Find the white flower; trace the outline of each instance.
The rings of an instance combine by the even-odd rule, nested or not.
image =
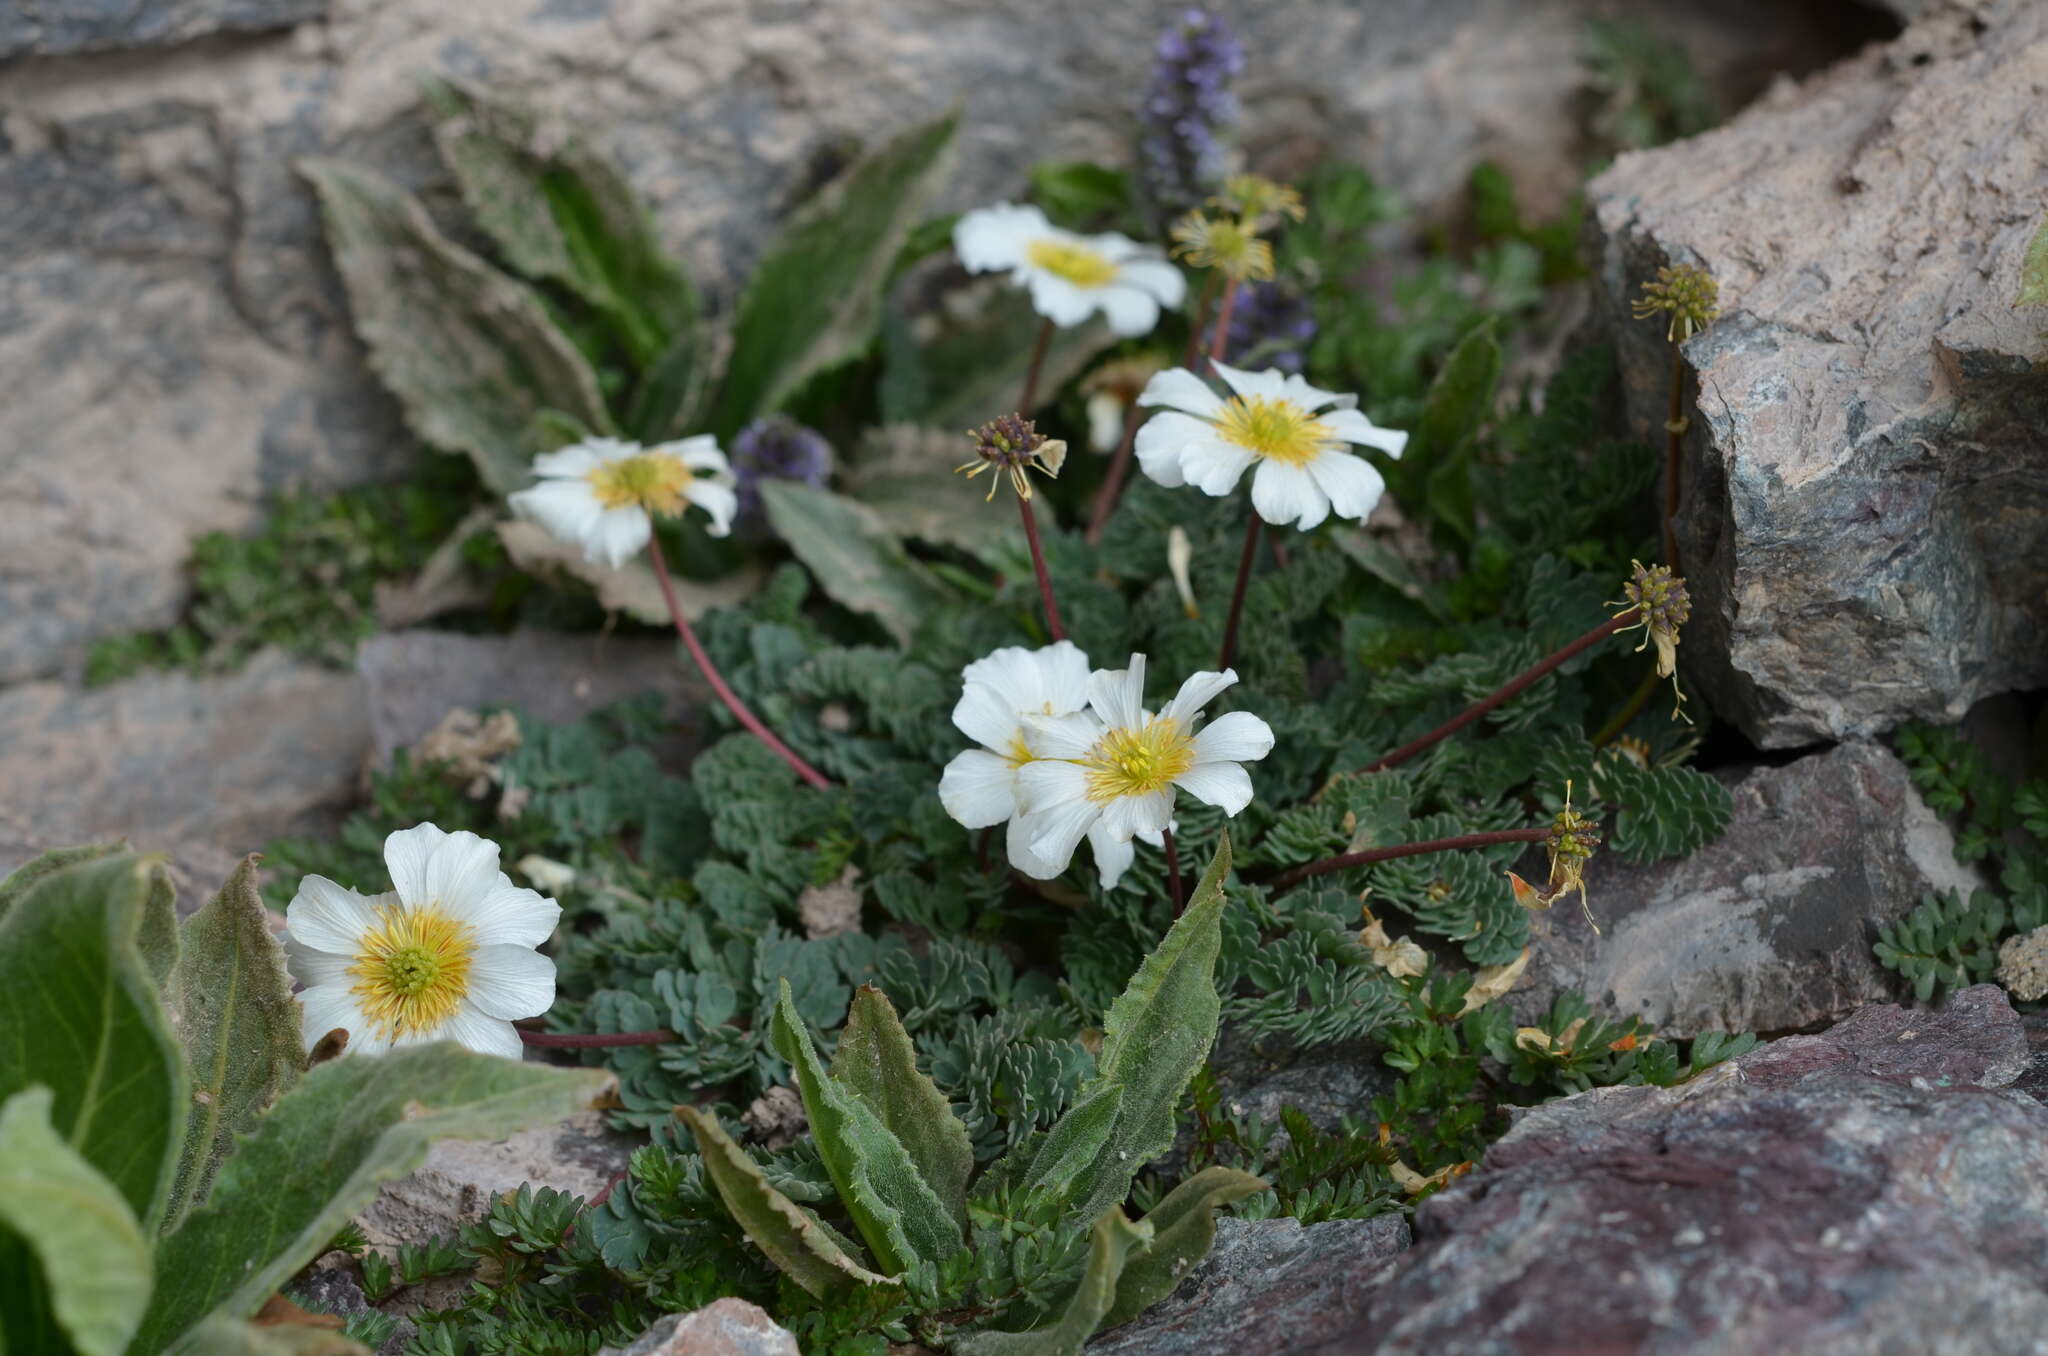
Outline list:
[[[305,877],[287,910],[286,948],[290,972],[300,984],[304,1042],[309,1050],[333,1028],[347,1029],[350,1053],[372,1053],[439,1040],[453,1040],[480,1052],[519,1059],[523,1047],[511,1020],[544,1014],[555,1000],[555,964],[534,949],[550,937],[562,911],[556,901],[515,885],[499,869],[499,847],[467,831],[447,834],[431,823],[389,834],[383,851],[395,890],[369,898],[317,875]]]
[[[1008,271],[1013,282],[1028,288],[1036,312],[1062,327],[1077,326],[1099,309],[1115,334],[1128,337],[1147,333],[1156,326],[1162,307],[1179,307],[1187,286],[1181,271],[1156,252],[1116,233],[1084,236],[1053,226],[1038,207],[1003,204],[964,213],[954,228],[954,244],[962,264],[971,272]]]
[[[1025,715],[1065,716],[1080,712],[1088,702],[1089,670],[1087,655],[1068,640],[1034,650],[1008,646],[970,664],[962,671],[963,691],[952,717],[956,727],[983,747],[957,754],[944,769],[938,791],[949,816],[971,830],[1009,822],[1008,854],[1014,865],[1042,879],[1058,874],[1057,870],[1034,870],[1039,865],[1020,835],[1021,807],[1016,773],[1034,757],[1026,745],[1022,723]]]
[[[648,544],[652,534],[652,514],[680,515],[693,504],[709,514],[711,535],[726,536],[738,504],[729,465],[712,436],[704,435],[650,447],[607,437],[594,437],[536,458],[532,468],[540,483],[508,497],[515,512],[538,522],[557,538],[582,548],[587,560],[617,568]]]
[[[1134,836],[1153,841],[1171,825],[1176,786],[1235,817],[1253,799],[1251,780],[1241,763],[1261,759],[1273,748],[1273,732],[1263,719],[1246,712],[1229,712],[1197,731],[1201,708],[1236,681],[1235,671],[1199,672],[1189,677],[1169,704],[1155,715],[1143,708],[1145,655],[1132,654],[1128,670],[1095,672],[1088,683],[1091,712],[1066,717],[1036,716],[1025,719],[1026,743],[1033,758],[1019,769],[1029,848],[1049,877],[1065,869],[1083,836],[1089,840],[1108,886],[1130,861]]]
[[[1318,390],[1299,377],[1272,369],[1252,374],[1215,362],[1214,369],[1233,393],[1222,398],[1189,369],[1170,369],[1154,377],[1139,398],[1140,405],[1168,407],[1140,427],[1134,448],[1146,475],[1169,488],[1191,483],[1213,496],[1227,495],[1253,463],[1252,502],[1261,518],[1274,525],[1294,522],[1303,531],[1317,526],[1334,510],[1340,517],[1363,519],[1375,507],[1385,488],[1383,478],[1369,462],[1345,449],[1349,443],[1374,447],[1398,458],[1406,445],[1407,433],[1378,428],[1356,409],[1357,397]]]

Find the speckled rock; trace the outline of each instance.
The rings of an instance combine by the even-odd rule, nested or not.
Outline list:
[[[1881,745],[1847,744],[1779,766],[1753,768],[1732,785],[1732,820],[1720,839],[1684,859],[1634,865],[1612,854],[1600,855],[1587,873],[1591,906],[1603,933],[1596,935],[1580,909],[1564,905],[1533,917],[1532,956],[1522,984],[1508,999],[1525,1023],[1536,1020],[1560,989],[1577,989],[1605,1016],[1638,1016],[1677,1035],[1709,1030],[1780,1032],[1837,1020],[1867,1003],[1897,996],[1896,978],[1879,966],[1872,951],[1877,928],[1908,912],[1926,892],[1981,886],[1977,872],[1954,862],[1952,834],[1912,788],[1904,765]]]
[[[1904,1353],[1999,1356],[2038,1352],[2048,1324],[2048,1107],[2009,1086],[2028,1060],[2021,1022],[1993,986],[1963,990],[1940,1012],[1874,1007],[1821,1035],[1779,1040],[1678,1088],[1626,1087],[1588,1092],[1527,1111],[1476,1170],[1418,1208],[1413,1248],[1382,1272],[1352,1327],[1325,1343],[1292,1350],[1367,1353],[1685,1353],[1689,1356]]]
[[[286,28],[324,15],[330,0],[11,0],[0,8],[0,59],[168,46],[218,34],[246,34]]]
[[[1669,366],[1663,325],[1627,318],[1639,284],[1668,262],[1704,266],[1719,282],[1724,316],[1684,348],[1688,389],[1698,408],[1687,437],[1678,548],[1695,600],[1685,662],[1719,711],[1765,748],[1883,732],[1910,717],[1953,722],[1977,696],[2048,682],[2048,387],[2041,382],[2043,312],[2014,309],[2022,257],[2048,199],[2048,131],[2039,114],[2048,71],[2048,7],[2022,0],[1940,1],[1898,38],[1805,83],[1782,88],[1717,131],[1657,151],[1623,156],[1589,188],[1602,310],[1620,341],[1636,430],[1661,444]]]
[[[641,1337],[625,1347],[604,1347],[598,1356],[800,1356],[794,1337],[758,1306],[736,1298],[726,1298],[689,1313],[668,1316],[657,1323]]]

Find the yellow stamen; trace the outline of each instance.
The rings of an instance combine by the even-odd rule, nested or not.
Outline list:
[[[1085,758],[1077,760],[1087,773],[1087,798],[1099,805],[1121,797],[1151,794],[1165,788],[1193,766],[1193,739],[1182,731],[1178,721],[1164,717],[1153,717],[1140,729],[1112,729],[1103,735]]]
[[[1247,449],[1261,457],[1301,467],[1314,460],[1335,437],[1330,427],[1296,402],[1285,398],[1261,396],[1234,396],[1214,418],[1218,434],[1226,440]]]
[[[1096,250],[1072,242],[1052,239],[1038,239],[1030,242],[1025,252],[1030,264],[1084,289],[1100,288],[1114,280],[1118,272],[1117,264]]]
[[[1006,757],[1013,767],[1034,761],[1035,757],[1026,743],[1021,730],[1012,736]]]
[[[639,507],[656,514],[680,515],[689,501],[689,487],[694,478],[693,473],[680,459],[666,454],[646,452],[629,457],[604,463],[585,474],[600,503],[606,508]]]
[[[361,938],[359,957],[349,972],[357,979],[353,989],[369,1025],[383,1038],[390,1039],[436,1030],[454,1016],[467,992],[471,962],[476,948],[471,927],[434,910],[387,907],[378,910],[378,924]]]

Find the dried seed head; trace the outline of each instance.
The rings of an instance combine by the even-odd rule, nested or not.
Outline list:
[[[1638,652],[1655,644],[1658,677],[1672,677],[1677,701],[1673,715],[1682,717],[1683,694],[1676,682],[1675,653],[1680,637],[1680,629],[1690,618],[1690,598],[1684,580],[1664,565],[1645,567],[1638,561],[1632,561],[1633,574],[1623,587],[1624,599],[1609,606],[1622,606],[1636,614],[1637,620],[1622,628],[1623,632],[1640,628],[1646,633]]]
[[[974,440],[976,457],[956,469],[972,478],[984,471],[994,471],[988,498],[992,500],[1002,477],[1007,477],[1020,498],[1030,500],[1034,494],[1026,473],[1033,469],[1056,478],[1065,460],[1066,444],[1060,440],[1046,438],[1035,430],[1033,422],[1017,414],[1009,414],[990,421],[966,435]]]
[[[1708,326],[1718,316],[1718,286],[1711,274],[1698,266],[1680,265],[1660,267],[1655,279],[1642,284],[1643,295],[1632,303],[1633,313],[1640,319],[1668,312],[1667,340],[1675,343],[1682,342]]]
[[[1516,902],[1530,909],[1547,909],[1566,894],[1577,892],[1588,921],[1597,935],[1599,931],[1591,913],[1584,882],[1584,871],[1602,840],[1597,836],[1598,821],[1575,810],[1571,803],[1572,787],[1568,780],[1564,805],[1555,817],[1545,845],[1549,860],[1549,876],[1546,888],[1539,890],[1513,872],[1506,872]]]

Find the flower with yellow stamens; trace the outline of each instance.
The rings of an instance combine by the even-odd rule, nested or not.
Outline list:
[[[1069,716],[1086,708],[1090,667],[1086,654],[1068,640],[1034,650],[1007,646],[967,665],[962,672],[963,692],[951,715],[955,727],[981,746],[958,753],[945,767],[939,785],[940,800],[948,815],[969,829],[1008,823],[1008,857],[1021,867],[1033,858],[1021,830],[1024,803],[1018,783],[1020,769],[1035,757],[1026,744],[1023,722],[1027,716]]]
[[[1255,228],[1234,217],[1209,215],[1198,210],[1185,213],[1171,228],[1175,254],[1197,268],[1213,268],[1235,282],[1264,281],[1275,277],[1275,261],[1271,245],[1259,237]]]
[[[654,516],[682,516],[692,505],[705,511],[711,536],[727,536],[738,502],[727,460],[709,435],[649,447],[608,437],[595,437],[538,457],[532,466],[539,483],[508,497],[514,511],[541,524],[555,537],[582,548],[587,559],[617,568],[649,543]]]
[[[1100,311],[1113,333],[1126,338],[1151,332],[1163,309],[1179,307],[1185,295],[1185,276],[1155,250],[1117,234],[1082,235],[1055,227],[1037,207],[1004,203],[964,213],[954,228],[955,250],[969,272],[1007,272],[1013,282],[1029,291],[1035,311],[1059,327],[1074,327]]]
[[[955,468],[971,479],[987,470],[993,473],[987,501],[992,501],[1003,479],[1007,478],[1020,498],[1028,501],[1035,495],[1027,474],[1032,469],[1057,479],[1067,451],[1065,441],[1049,439],[1038,433],[1033,422],[1015,413],[999,417],[968,433],[975,443],[976,458]]]
[[[545,1014],[555,998],[555,965],[534,949],[550,937],[562,911],[554,900],[516,886],[499,869],[498,846],[466,831],[449,834],[428,823],[388,835],[384,853],[395,889],[369,898],[320,876],[306,876],[286,912],[286,953],[291,974],[301,984],[302,1036],[309,1051],[334,1029],[348,1031],[347,1054],[370,1053],[439,1040],[453,1040],[480,1052],[518,1059],[523,1047],[512,1020]]]

